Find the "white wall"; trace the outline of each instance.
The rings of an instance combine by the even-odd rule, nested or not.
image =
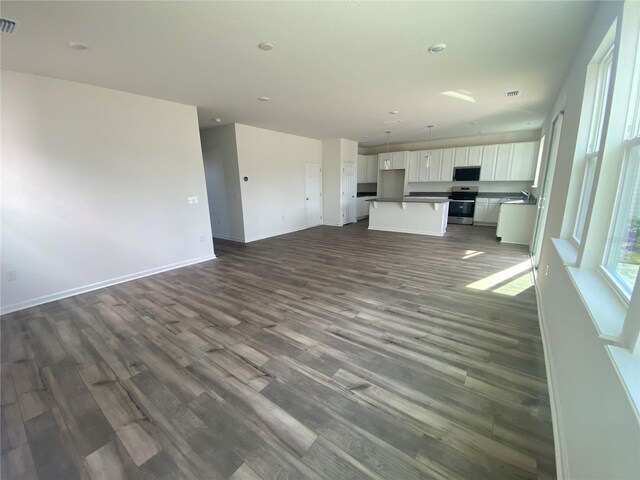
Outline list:
[[[130,278],[214,257],[196,112],[194,107],[82,84],[2,70],[2,99],[1,112],[2,134],[2,213],[1,304],[4,313]],[[187,196],[199,196],[199,204],[188,205]],[[17,273],[17,281],[7,281],[6,271]]]
[[[305,163],[322,163],[322,141],[244,125],[235,124],[244,227],[245,241],[252,241],[307,228],[305,209],[305,192],[304,187]],[[248,182],[242,179],[248,176]]]
[[[201,131],[201,138],[209,204],[210,218],[213,236],[241,242],[245,241],[241,194],[236,141],[235,124],[230,124]]]
[[[564,108],[565,113],[548,214],[537,282],[545,347],[551,375],[549,379],[556,414],[554,420],[558,435],[556,441],[561,453],[557,458],[560,477],[582,479],[623,479],[640,478],[640,464],[638,453],[640,442],[640,425],[638,417],[612,362],[578,293],[550,240],[560,236],[569,189],[588,63],[614,20],[622,11],[622,2],[601,2],[560,94],[543,130],[549,145],[551,122],[557,112]]]

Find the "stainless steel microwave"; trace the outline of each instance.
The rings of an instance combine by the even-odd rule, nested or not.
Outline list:
[[[480,177],[480,166],[469,166],[467,167],[454,167],[453,172],[453,181],[479,181]]]

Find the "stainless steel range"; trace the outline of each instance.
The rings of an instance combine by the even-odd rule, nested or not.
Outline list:
[[[478,194],[478,187],[452,187],[452,193],[449,197],[450,200],[448,218],[448,223],[453,224],[473,224],[473,220],[475,208],[475,200]]]

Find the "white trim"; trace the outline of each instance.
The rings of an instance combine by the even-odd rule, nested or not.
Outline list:
[[[79,287],[47,295],[21,302],[1,307],[0,312],[2,315],[51,302],[84,293],[144,277],[183,267],[210,260],[217,258],[214,254],[204,256],[151,269],[142,271]]]
[[[368,228],[369,230],[384,231],[400,233],[416,234],[420,235],[435,236],[440,236],[440,237],[444,236],[445,232],[438,232],[434,231],[432,232],[428,232],[420,230],[405,229],[385,228],[377,228],[369,226]]]
[[[244,243],[244,239],[242,238],[230,235],[223,235],[214,233],[213,236],[214,241],[217,238],[225,240],[233,241],[237,242]]]
[[[556,397],[555,379],[552,366],[554,364],[552,354],[548,346],[549,341],[546,332],[540,292],[538,287],[537,278],[537,271],[534,266],[532,261],[532,269],[534,273],[534,287],[536,295],[539,323],[541,334],[546,373],[554,440],[554,444],[556,463],[556,475],[558,480],[570,478],[569,471],[569,464],[562,433],[564,432],[563,421],[560,409],[558,407],[559,400]]]
[[[245,238],[244,243],[248,243],[269,238],[305,230],[309,228],[316,228],[314,227],[307,227],[306,225],[301,227],[297,227],[293,229],[288,229],[261,234],[255,237],[251,238]]]

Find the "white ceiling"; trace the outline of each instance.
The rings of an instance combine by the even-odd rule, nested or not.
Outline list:
[[[552,1],[436,2],[2,2],[2,16],[22,22],[16,36],[2,35],[2,68],[92,84],[198,106],[200,128],[216,125],[211,119],[219,116],[225,123],[236,122],[316,138],[344,137],[360,141],[363,147],[386,143],[385,130],[392,130],[391,143],[425,140],[427,124],[434,124],[433,139],[536,129],[540,127],[566,75],[595,6],[594,2]],[[442,91],[470,91],[475,103],[445,96]],[[428,54],[427,46],[442,41],[449,47],[441,54]],[[69,41],[87,43],[89,50],[76,52],[67,45]],[[257,48],[258,42],[273,42],[276,48],[268,53]],[[522,97],[508,100],[503,93],[519,88]],[[397,118],[403,123],[387,126],[382,123]],[[270,96],[270,102],[257,102],[259,96]],[[389,115],[389,110],[400,110],[400,115]]]

